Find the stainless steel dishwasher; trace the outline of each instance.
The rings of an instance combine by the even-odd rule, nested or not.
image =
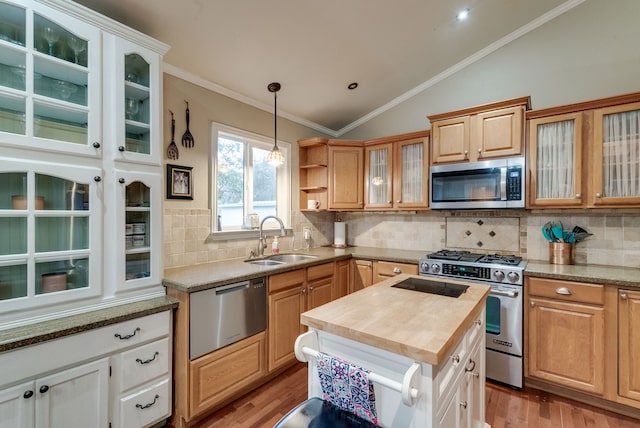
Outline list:
[[[257,278],[249,280],[192,293],[190,295],[190,360],[195,359],[210,352],[265,330],[266,326],[266,278]]]

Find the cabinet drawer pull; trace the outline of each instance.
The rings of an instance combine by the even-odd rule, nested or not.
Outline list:
[[[394,267],[393,269],[393,273],[400,274],[402,272],[400,268],[398,267]]]
[[[470,359],[469,362],[471,365],[471,367],[469,368],[465,368],[466,373],[467,372],[471,372],[475,369],[476,363],[474,360]]]
[[[49,386],[47,385],[43,385],[39,388],[39,392],[41,393],[45,393],[49,390]]]
[[[135,407],[141,409],[146,409],[154,405],[157,401],[160,398],[158,394],[156,394],[153,401],[145,405],[137,404],[136,403]]]
[[[562,295],[572,295],[571,291],[566,287],[561,287],[556,289],[556,293]]]
[[[23,397],[23,398],[27,399],[32,397],[33,396],[33,392],[32,390],[28,390],[24,392]]]
[[[138,358],[135,361],[142,365],[150,363],[156,359],[156,357],[160,355],[160,354],[157,350],[153,355],[153,357],[149,359],[145,360],[142,360]]]
[[[453,355],[449,357],[456,363],[459,363],[460,361],[460,356],[456,354],[457,355]]]
[[[141,329],[138,326],[133,332],[132,334],[125,335],[123,336],[118,333],[117,332],[114,336],[119,339],[122,340],[126,340],[131,338],[135,336]]]

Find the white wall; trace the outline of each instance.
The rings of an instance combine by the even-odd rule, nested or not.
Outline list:
[[[585,2],[523,36],[419,94],[342,136],[348,139],[368,139],[431,128],[426,116],[477,105],[530,95],[533,110],[640,91],[640,23],[640,0],[586,0]]]

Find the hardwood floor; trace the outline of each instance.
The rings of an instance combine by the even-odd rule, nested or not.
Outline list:
[[[487,382],[486,393],[486,422],[495,428],[640,428],[640,419],[633,419],[528,387],[518,391],[499,385]],[[198,424],[196,428],[272,428],[277,421],[293,407],[307,398],[307,373],[306,364],[298,363],[277,378],[216,412]]]

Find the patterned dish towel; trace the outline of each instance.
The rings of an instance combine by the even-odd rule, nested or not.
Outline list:
[[[324,399],[340,408],[378,425],[375,403],[375,397],[373,385],[368,378],[369,371],[333,356],[320,352],[317,358],[317,366]]]

